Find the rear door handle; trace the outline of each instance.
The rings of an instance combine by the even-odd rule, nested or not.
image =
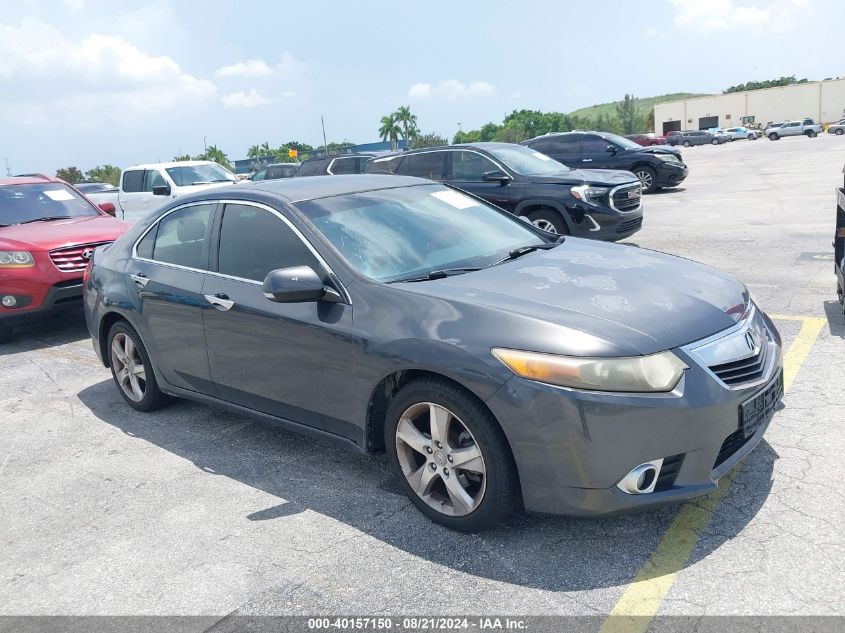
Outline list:
[[[582,162],[592,162],[593,159],[588,159],[589,158],[585,159],[582,159]]]
[[[140,273],[136,274],[131,274],[130,276],[134,283],[142,287],[146,287],[150,280],[144,273]]]
[[[235,302],[229,299],[227,295],[218,293],[214,295],[204,295],[205,299],[218,310],[227,311],[232,308]]]

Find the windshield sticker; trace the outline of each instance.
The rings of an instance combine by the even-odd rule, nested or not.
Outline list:
[[[475,206],[479,206],[477,202],[474,199],[452,190],[432,192],[430,195],[452,206],[457,209],[464,209]]]
[[[535,151],[536,152],[533,152],[534,156],[539,159],[545,161],[551,160],[552,159],[548,156],[543,154]]]
[[[53,201],[61,201],[74,200],[74,197],[68,191],[63,189],[57,190],[46,190],[42,192]]]

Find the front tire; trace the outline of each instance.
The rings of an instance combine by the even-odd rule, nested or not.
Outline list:
[[[112,375],[119,392],[129,406],[139,411],[149,412],[160,408],[168,402],[168,397],[159,389],[149,356],[137,332],[126,321],[119,321],[111,327],[108,336],[108,351]]]
[[[845,131],[841,128],[837,128],[834,132],[835,135],[841,136]]]
[[[721,144],[721,141],[718,139],[714,138],[711,142],[712,145],[717,145]]]
[[[747,136],[747,140],[751,141],[756,139],[756,135],[752,134],[750,134]]]
[[[0,343],[5,343],[11,341],[13,336],[13,332],[12,328],[2,321],[0,321]]]
[[[651,193],[657,189],[657,178],[656,171],[652,168],[648,166],[641,166],[636,168],[634,173],[639,179],[642,185],[643,194]]]
[[[444,379],[424,378],[409,383],[396,394],[388,409],[385,427],[385,443],[390,463],[406,494],[417,508],[434,522],[456,531],[474,532],[490,528],[504,520],[518,508],[520,500],[518,475],[507,441],[496,420],[483,404],[459,386]]]
[[[685,148],[689,148],[691,145],[690,141],[689,140],[685,140],[683,143],[683,145]]]
[[[779,140],[780,136],[776,133],[770,133],[768,136],[768,138],[772,141],[774,141]]]
[[[552,209],[541,209],[528,213],[526,216],[533,226],[547,232],[559,235],[568,235],[569,231],[565,222],[559,213]]]

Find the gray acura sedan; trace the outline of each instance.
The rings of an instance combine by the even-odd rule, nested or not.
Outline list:
[[[432,520],[459,531],[475,531],[495,525],[521,506],[536,512],[594,516],[682,501],[714,491],[720,478],[759,443],[783,392],[780,334],[739,281],[689,260],[633,247],[550,235],[481,200],[441,184],[407,177],[364,175],[275,180],[201,192],[164,207],[109,246],[97,249],[85,274],[85,310],[94,347],[128,405],[143,412],[157,409],[173,395],[213,404],[369,452],[385,451],[407,497]]]

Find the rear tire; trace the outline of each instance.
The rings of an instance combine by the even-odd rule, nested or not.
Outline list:
[[[834,134],[840,136],[844,134],[845,132],[842,128],[837,128],[834,132]]]
[[[643,194],[651,193],[657,189],[657,178],[656,171],[652,168],[648,166],[640,166],[635,169],[634,173],[639,179],[643,188]]]
[[[545,208],[528,213],[526,216],[535,227],[552,234],[563,235],[568,235],[569,231],[567,226],[560,213],[552,209]]]
[[[691,145],[690,141],[689,140],[685,140],[683,143],[683,145],[685,148],[689,148]]]
[[[160,408],[169,402],[169,397],[159,390],[149,356],[137,332],[125,321],[118,321],[109,329],[107,350],[112,375],[119,392],[129,406],[139,411],[149,412]]]
[[[11,341],[13,336],[13,331],[11,327],[10,327],[2,321],[0,321],[0,343],[5,343]]]
[[[814,138],[818,135],[817,134],[814,130],[808,130],[806,133],[807,137],[810,138]]]
[[[714,138],[711,142],[712,145],[717,145],[721,144],[721,140],[720,142],[719,139]]]
[[[504,520],[518,508],[521,500],[518,475],[508,443],[496,420],[484,405],[461,387],[444,379],[433,377],[416,380],[403,387],[392,400],[388,408],[385,429],[385,444],[390,463],[404,491],[414,505],[433,522],[460,532],[475,532],[493,527]],[[438,427],[432,426],[432,419],[440,419]]]

